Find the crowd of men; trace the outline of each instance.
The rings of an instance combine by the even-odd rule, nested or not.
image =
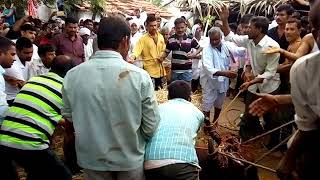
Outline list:
[[[228,92],[233,95],[239,92],[244,95],[245,109],[240,125],[240,137],[245,140],[295,119],[298,128],[290,146],[278,169],[278,176],[282,179],[289,179],[294,170],[301,179],[312,179],[318,176],[317,167],[319,145],[315,142],[319,136],[319,79],[317,73],[320,39],[320,0],[310,1],[310,28],[300,25],[303,19],[289,3],[278,6],[275,16],[276,27],[270,28],[270,20],[264,17],[247,14],[240,18],[239,25],[229,24],[229,9],[225,7],[220,8],[219,17],[207,33],[203,32],[204,26],[200,20],[195,20],[192,28],[184,16],[174,20],[174,28],[162,22],[159,13],[141,18],[139,9],[135,11],[135,17],[127,19],[119,15],[112,15],[105,17],[98,23],[88,19],[80,22],[73,18],[68,17],[64,19],[64,24],[51,19],[44,24],[29,16],[16,21],[0,38],[0,177],[9,180],[19,179],[16,169],[18,165],[24,168],[27,174],[27,179],[72,179],[72,174],[77,172],[69,159],[83,170],[86,180],[115,179],[123,180],[138,179],[181,179],[194,180],[198,179],[200,168],[195,148],[195,137],[203,123],[217,120]],[[50,148],[52,136],[57,126],[61,126],[65,131],[65,147],[65,164]],[[292,134],[293,125],[272,134],[267,147],[272,148],[284,139]],[[158,105],[155,96],[155,91],[167,87],[168,91],[168,102]],[[202,112],[191,103],[191,93],[198,91],[202,92]]]

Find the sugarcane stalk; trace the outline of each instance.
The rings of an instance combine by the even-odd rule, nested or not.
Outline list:
[[[243,91],[239,91],[238,93],[233,99],[220,114],[216,121],[212,123],[214,124],[211,125],[215,125],[223,115],[223,113],[224,115],[227,111],[235,101],[237,98],[242,92]]]
[[[211,11],[211,6],[209,5],[208,13],[207,16],[207,20],[205,28],[204,34],[205,38],[208,30],[208,28],[210,19],[209,18]]]

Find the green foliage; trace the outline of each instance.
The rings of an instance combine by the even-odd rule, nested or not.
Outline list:
[[[106,1],[104,0],[91,0],[90,3],[91,7],[91,11],[95,14],[102,14],[104,12],[104,8],[106,5]]]
[[[151,3],[156,6],[159,7],[161,6],[162,0],[150,0]]]
[[[200,21],[201,19],[202,24],[206,24],[208,20],[208,25],[211,26],[212,26],[214,21],[216,18],[216,16],[214,16],[208,15],[210,16],[206,16],[200,17]]]

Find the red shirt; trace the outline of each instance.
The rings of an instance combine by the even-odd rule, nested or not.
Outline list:
[[[85,57],[84,52],[84,47],[82,38],[78,35],[77,34],[75,40],[72,41],[67,34],[63,33],[54,38],[54,45],[56,46],[57,50],[56,54],[59,55],[67,55],[74,59],[75,63],[78,65],[84,62]]]

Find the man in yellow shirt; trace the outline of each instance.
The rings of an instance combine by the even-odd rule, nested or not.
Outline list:
[[[162,78],[165,77],[166,73],[161,60],[160,59],[161,55],[164,53],[166,46],[165,47],[165,42],[163,37],[157,30],[157,22],[155,16],[148,16],[146,20],[146,25],[148,32],[142,36],[138,42],[133,50],[133,52],[130,57],[129,61],[132,62],[138,57],[141,57],[143,62],[143,67],[149,74],[153,81],[155,90],[157,90],[162,87]]]

